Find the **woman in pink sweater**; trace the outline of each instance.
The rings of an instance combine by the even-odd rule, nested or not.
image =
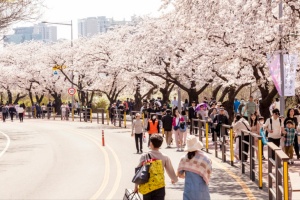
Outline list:
[[[175,117],[174,115],[172,124],[173,128],[173,131],[175,135],[175,139],[177,148],[177,151],[183,151],[183,132],[180,131],[180,123],[183,123],[185,121],[183,117],[180,115],[178,110],[175,111]]]

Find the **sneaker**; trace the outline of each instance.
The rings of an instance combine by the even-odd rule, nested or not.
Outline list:
[[[178,147],[177,150],[178,153],[180,151]]]
[[[181,147],[180,151],[183,152],[184,151]]]
[[[137,151],[137,154],[139,154],[139,151]]]
[[[170,144],[169,146],[168,144],[167,148],[171,148]]]
[[[236,164],[240,162],[240,160],[235,160],[234,163]]]
[[[140,150],[140,153],[143,153],[143,150]]]

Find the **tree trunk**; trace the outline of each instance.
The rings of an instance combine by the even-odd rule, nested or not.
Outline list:
[[[196,101],[196,104],[199,103],[198,98],[198,94],[196,90],[197,89],[189,89],[188,93],[189,97],[189,101],[191,104],[192,101]]]
[[[222,85],[220,85],[216,87],[212,92],[212,97],[215,101],[217,98],[218,93],[222,87]]]
[[[217,101],[222,102],[223,102],[226,96],[229,92],[230,91],[230,87],[226,87],[223,91],[221,96],[219,100]]]
[[[44,96],[44,94],[43,94],[39,97],[36,93],[36,102],[40,105],[43,100]]]
[[[270,112],[269,108],[272,103],[273,98],[277,95],[277,91],[275,87],[269,93],[269,90],[265,89],[261,89],[259,86],[260,92],[261,90],[262,99],[260,103],[260,113],[265,119],[265,120],[270,117]],[[283,113],[284,112],[280,113],[283,114]]]
[[[59,116],[61,113],[61,109],[60,109],[62,104],[61,95],[62,94],[59,94],[56,92],[52,93],[51,92],[51,96],[54,98],[55,104],[55,110]]]
[[[233,107],[235,95],[235,87],[230,87],[230,89],[228,89],[228,100],[222,103],[222,104],[227,112],[228,112],[229,118],[229,124],[231,124],[233,120],[234,116],[234,112]]]
[[[18,102],[22,99],[26,97],[26,95],[20,95],[20,93],[18,93],[16,97],[16,99],[15,99],[13,104],[18,104]]]
[[[175,85],[167,81],[166,80],[166,84],[164,88],[160,88],[159,90],[162,94],[162,99],[163,103],[165,103],[169,100],[170,96],[171,93]]]
[[[12,104],[12,94],[10,90],[8,89],[7,88],[8,99],[8,103],[11,104]]]

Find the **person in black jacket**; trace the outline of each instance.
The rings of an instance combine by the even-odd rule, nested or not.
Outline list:
[[[173,117],[171,115],[171,110],[167,109],[169,110],[166,110],[166,115],[162,117],[162,122],[164,130],[164,132],[166,136],[166,138],[167,148],[171,148],[172,134],[172,125]]]
[[[196,119],[197,117],[197,112],[195,111],[196,107],[196,102],[194,101],[192,101],[192,105],[193,106],[189,107],[188,112],[188,120],[190,127],[190,132],[191,136],[193,134],[192,129],[192,119]],[[194,126],[196,126],[199,124],[196,122],[195,121]],[[197,136],[197,129],[195,129],[195,133]]]
[[[225,112],[224,107],[220,107],[219,112],[219,114],[215,116],[214,121],[213,119],[213,123],[217,123],[215,130],[217,134],[217,137],[220,137],[220,132],[222,124],[229,125],[229,121],[226,115],[225,116]],[[214,138],[213,141],[214,141],[218,138]],[[227,132],[228,131],[224,132],[227,133]]]
[[[13,121],[13,117],[15,113],[16,115],[16,110],[14,106],[11,104],[8,110],[11,118],[11,121]]]

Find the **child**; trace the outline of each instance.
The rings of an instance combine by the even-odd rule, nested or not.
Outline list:
[[[284,145],[284,152],[288,155],[290,160],[289,159],[289,164],[294,164],[293,157],[293,145],[296,131],[295,130],[293,121],[289,120],[286,123],[287,128],[283,129],[285,130],[284,134],[283,134],[285,138]]]

